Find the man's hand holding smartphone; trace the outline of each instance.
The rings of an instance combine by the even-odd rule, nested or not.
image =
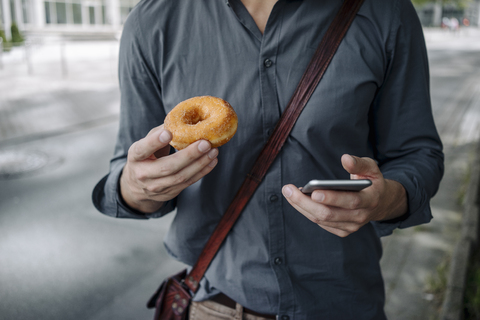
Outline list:
[[[350,173],[352,180],[370,180],[372,185],[360,191],[315,190],[310,194],[306,194],[293,185],[285,185],[282,190],[285,197],[292,206],[306,217],[327,231],[341,237],[345,237],[352,233],[357,231],[364,225],[372,221],[389,220],[404,215],[408,209],[406,192],[402,185],[396,181],[384,179],[382,174],[376,162],[370,158],[363,158],[347,155],[343,155],[341,159],[342,164],[346,171]]]

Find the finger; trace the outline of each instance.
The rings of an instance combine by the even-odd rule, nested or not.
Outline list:
[[[358,231],[366,222],[364,218],[357,219],[358,215],[352,215],[352,212],[348,212],[340,209],[333,209],[322,205],[321,209],[317,208],[317,211],[311,211],[305,210],[303,206],[299,205],[295,202],[290,200],[292,197],[286,199],[293,207],[307,218],[320,227],[327,231],[340,237],[345,237],[354,232]],[[359,220],[358,222],[352,220]]]
[[[320,227],[329,232],[342,238],[347,236],[351,234],[351,232],[341,229],[330,227],[322,225],[319,224]]]
[[[282,193],[290,204],[298,211],[306,217],[313,222],[318,223],[328,217],[328,211],[326,207],[311,200],[311,199],[308,195],[304,194],[293,185],[287,185],[282,188]]]
[[[351,174],[360,177],[377,178],[382,176],[381,172],[378,166],[374,160],[370,158],[364,157],[362,158],[346,154],[344,154],[341,159],[342,164],[345,170]]]
[[[199,176],[199,173],[205,173],[204,169],[207,167],[207,174],[215,166],[217,161],[216,157],[218,154],[218,149],[212,149],[208,154],[204,155],[200,158],[189,165],[183,168],[174,174],[168,176],[163,179],[163,183],[170,186],[180,185],[185,187],[199,180],[204,174]],[[208,167],[211,164],[213,167]]]
[[[186,187],[187,186],[195,183],[212,171],[214,169],[218,162],[218,159],[213,159],[205,166],[203,168],[190,178],[188,184],[184,186]]]
[[[354,210],[332,207],[314,200],[300,191],[292,185],[286,185],[282,190],[282,192],[290,204],[298,211],[310,220],[316,224],[338,228],[347,228],[346,224],[355,225],[359,225],[364,224],[366,220],[364,210]]]
[[[366,224],[369,220],[369,213],[371,209],[377,205],[379,199],[372,188],[355,192],[327,190],[315,190],[311,196],[312,200],[328,207],[335,212],[335,221],[346,222],[352,222],[356,224]]]
[[[189,179],[177,184],[170,184],[166,183],[167,187],[162,187],[166,184],[159,185],[156,191],[158,199],[162,199],[166,197],[170,199],[176,196],[184,189],[190,185],[193,184],[212,171],[218,163],[218,159],[212,160],[205,166],[199,171],[198,171]]]
[[[167,157],[164,157],[155,161],[150,173],[152,178],[158,178],[173,175],[188,167],[201,158],[206,155],[210,158],[210,161],[216,158],[218,154],[218,149],[212,149],[210,142],[204,140],[200,140],[181,150]]]
[[[131,155],[131,160],[136,161],[141,161],[149,158],[156,152],[164,148],[169,150],[169,143],[172,139],[172,135],[169,131],[162,128],[152,129],[147,136],[131,145],[129,152],[130,157]]]
[[[342,210],[334,209],[325,206],[320,210],[313,212],[306,210],[301,206],[298,205],[294,202],[287,199],[292,205],[293,207],[311,221],[324,229],[329,232],[336,235],[341,237],[345,237],[350,234],[356,231],[364,224],[362,219],[361,223],[356,222],[352,222],[353,216],[351,215],[347,215],[347,212],[342,212]]]
[[[326,190],[315,190],[311,195],[311,199],[316,202],[325,205],[344,209],[355,210],[367,207],[369,203],[365,194],[366,193],[361,191],[359,192],[340,191]]]

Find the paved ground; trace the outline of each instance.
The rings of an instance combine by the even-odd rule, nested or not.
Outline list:
[[[0,146],[17,143],[72,130],[72,127],[79,128],[116,120],[118,113],[119,97],[117,81],[117,60],[118,42],[71,42],[67,43],[57,42],[47,42],[42,44],[37,43],[27,48],[19,48],[3,56],[3,67],[0,71],[1,94],[0,99]]]
[[[169,222],[168,218],[145,222],[113,219],[99,215],[91,205],[90,194],[93,185],[107,170],[117,126],[119,97],[116,76],[118,42],[61,44],[57,42],[18,49],[2,57],[0,79],[0,257],[0,319],[150,319],[152,314],[142,306],[161,278],[178,269],[179,264],[167,257],[160,243]],[[435,218],[430,224],[396,232],[383,240],[384,256],[381,263],[385,278],[387,301],[386,309],[389,319],[434,319],[436,312],[433,296],[424,291],[426,280],[452,251],[459,235],[462,209],[457,200],[459,187],[464,181],[473,144],[478,140],[480,117],[480,31],[471,29],[456,35],[436,30],[426,30],[432,77],[432,98],[435,116],[445,147],[447,169],[439,192],[432,202]]]
[[[446,172],[438,192],[431,203],[434,218],[430,224],[404,230],[396,230],[394,235],[383,239],[384,249],[384,256],[381,262],[386,284],[387,303],[386,308],[389,319],[435,319],[438,311],[433,296],[425,291],[427,279],[436,273],[436,267],[447,261],[459,237],[462,213],[461,196],[461,188],[468,176],[468,164],[479,136],[480,112],[480,34],[478,30],[471,30],[456,35],[435,30],[426,30],[426,36],[430,62],[432,101],[436,123],[444,144]]]

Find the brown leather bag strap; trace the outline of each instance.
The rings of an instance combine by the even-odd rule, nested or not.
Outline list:
[[[262,180],[270,166],[280,151],[296,121],[322,77],[355,16],[364,0],[345,0],[318,47],[292,97],[270,137],[236,195],[209,239],[195,265],[185,279],[185,283],[192,292],[196,292],[200,281],[224,240],[245,206]]]

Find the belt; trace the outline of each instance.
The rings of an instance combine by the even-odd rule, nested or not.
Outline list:
[[[210,299],[210,300],[230,308],[232,309],[236,309],[236,302],[224,294],[222,293],[221,293],[211,298]],[[247,308],[243,307],[243,312],[252,315],[259,317],[262,317],[268,319],[276,319],[275,315],[262,314]]]

